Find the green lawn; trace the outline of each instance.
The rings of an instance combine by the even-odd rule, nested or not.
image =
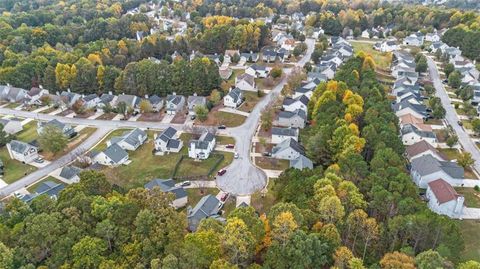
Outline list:
[[[470,207],[480,208],[480,191],[477,191],[472,188],[455,188],[455,189],[457,192],[465,197],[465,206]],[[479,181],[479,185],[480,187],[480,183]]]
[[[263,157],[255,157],[255,161],[257,166],[264,169],[275,170],[285,170],[289,168],[289,161],[287,160],[281,160],[273,158]]]
[[[52,181],[59,184],[66,184],[61,181],[51,176],[46,177],[48,178],[43,179],[40,181],[34,184],[29,186],[27,189],[30,193],[33,193],[40,184],[47,181]]]
[[[458,158],[460,155],[460,151],[456,149],[444,148],[438,148],[437,150],[443,154],[450,160],[458,159]]]
[[[233,154],[228,152],[213,152],[207,160],[197,161],[193,159],[186,157],[183,159],[175,176],[176,177],[203,176],[210,176],[214,175],[220,168],[224,167],[232,162],[233,158]],[[220,154],[224,156],[224,159],[217,165],[216,165],[220,158]],[[210,169],[214,170],[208,175]]]
[[[6,108],[13,109],[19,106],[21,104],[15,103],[9,103],[6,107]]]
[[[130,130],[132,129],[116,129],[107,135],[97,146],[93,148],[93,151],[98,151],[98,152],[102,151],[107,148],[106,142],[112,138],[113,137],[122,135],[125,132]]]
[[[254,108],[257,103],[261,100],[261,98],[257,92],[244,92],[245,101],[244,102],[239,109],[239,110],[250,113]]]
[[[392,53],[383,53],[379,51],[374,50],[373,48],[373,44],[364,42],[352,41],[351,42],[355,53],[362,51],[366,53],[371,55],[374,61],[379,68],[385,69],[389,68],[392,60]]]
[[[8,153],[6,146],[0,149],[0,158],[3,162],[4,166],[4,174],[2,180],[8,184],[12,183],[21,178],[35,171],[36,169],[35,167],[22,163],[16,160],[11,159]]]
[[[219,111],[216,113],[216,117],[218,120],[218,124],[220,125],[224,125],[228,127],[235,127],[240,125],[244,123],[246,119],[246,117],[241,115],[227,112]]]
[[[32,121],[27,124],[23,126],[23,130],[17,134],[16,135],[16,139],[27,143],[37,139],[38,135],[37,130],[37,121]]]
[[[480,221],[468,220],[464,220],[462,221],[458,221],[463,237],[465,244],[465,248],[461,255],[460,260],[463,261],[474,260],[480,262]]]
[[[40,113],[44,114],[48,114],[58,109],[59,108],[57,108],[53,106],[52,106],[48,108],[40,112]]]
[[[226,136],[216,136],[216,142],[218,145],[222,145],[235,144],[235,142],[234,138]]]

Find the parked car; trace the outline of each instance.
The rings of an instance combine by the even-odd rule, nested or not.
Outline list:
[[[34,158],[34,162],[39,163],[44,163],[44,159],[40,157],[39,157],[35,159]]]
[[[191,184],[191,181],[185,181],[181,183],[182,188],[183,187],[192,185]]]
[[[191,115],[190,118],[191,120],[195,120],[196,118],[196,116],[195,115]]]
[[[218,129],[226,129],[226,126],[225,125],[222,125],[218,126]]]
[[[271,157],[269,156],[273,155],[269,152],[263,152],[262,155],[267,157]]]
[[[237,159],[239,158],[239,154],[236,152],[235,151],[234,158]]]
[[[221,196],[220,200],[223,202],[224,202],[228,199],[229,195],[229,193],[225,193]]]
[[[234,144],[229,144],[225,146],[227,147],[225,148],[232,149],[235,147]]]
[[[459,126],[463,126],[463,122],[459,121],[457,121],[457,122]]]
[[[222,169],[218,171],[217,174],[219,176],[221,176],[225,174],[226,172],[226,170],[224,169]]]

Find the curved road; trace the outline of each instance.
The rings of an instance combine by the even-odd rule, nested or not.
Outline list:
[[[477,172],[480,172],[480,150],[475,144],[470,137],[461,126],[458,125],[459,118],[452,104],[441,80],[435,63],[431,57],[427,57],[427,61],[429,69],[431,79],[435,88],[435,95],[441,99],[441,102],[446,111],[445,119],[453,129],[457,135],[460,143],[466,152],[471,153],[473,159],[475,160],[474,167]]]
[[[287,81],[288,76],[285,76],[277,86],[259,102],[242,125],[234,128],[230,128],[226,130],[218,130],[217,134],[232,136],[236,142],[236,150],[240,155],[240,159],[235,159],[227,168],[228,172],[223,177],[218,177],[216,181],[219,188],[226,192],[229,192],[235,195],[247,195],[263,188],[266,184],[267,177],[263,171],[252,164],[250,157],[250,152],[251,142],[260,119],[261,112],[270,102],[274,96],[280,93]],[[97,130],[76,148],[70,152],[46,166],[0,189],[0,196],[7,196],[24,187],[32,184],[59,168],[69,163],[79,156],[85,153],[100,141],[107,134],[112,130],[119,128],[165,129],[172,126],[178,130],[183,130],[189,128],[184,124],[177,124],[153,122],[100,120],[93,119],[73,118],[4,108],[0,108],[0,114],[24,118],[30,118],[42,121],[49,121],[55,119],[67,124],[76,125],[84,125],[97,128]],[[315,39],[307,39],[306,42],[308,48],[305,55],[295,66],[303,67],[309,60],[314,49]],[[287,74],[290,72],[290,68],[283,70]]]
[[[226,167],[227,172],[222,176],[217,176],[216,181],[219,188],[223,191],[231,193],[235,195],[248,195],[265,187],[267,180],[266,174],[260,169],[253,165],[250,156],[250,151],[253,137],[260,121],[261,111],[271,102],[274,97],[279,94],[287,82],[288,74],[291,69],[283,69],[287,75],[282,79],[278,85],[257,104],[250,114],[245,123],[237,127],[229,129],[230,135],[234,137],[236,142],[235,149],[239,154],[239,159],[234,159],[232,163]],[[308,47],[304,57],[299,61],[294,66],[303,67],[309,61],[313,52],[315,44],[315,39],[306,39],[306,43]]]

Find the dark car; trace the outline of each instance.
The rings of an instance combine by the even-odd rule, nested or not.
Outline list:
[[[227,147],[225,148],[232,149],[236,146],[233,144],[229,144],[225,146]]]
[[[262,155],[267,157],[271,157],[269,156],[273,155],[269,152],[263,152]]]
[[[225,174],[226,172],[226,170],[224,169],[222,169],[218,171],[217,174],[219,176],[221,176]]]
[[[218,129],[226,129],[226,126],[225,125],[222,125],[218,126]]]

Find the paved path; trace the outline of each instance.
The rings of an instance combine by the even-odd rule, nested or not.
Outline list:
[[[248,117],[250,113],[235,109],[231,108],[225,107],[224,108],[220,108],[219,111],[220,111],[236,114],[243,116]]]
[[[234,159],[232,163],[226,167],[227,172],[222,176],[216,177],[217,186],[222,190],[233,194],[237,196],[242,196],[251,194],[258,190],[264,188],[267,182],[267,175],[260,169],[253,165],[250,155],[250,151],[253,137],[259,123],[261,112],[281,91],[287,82],[288,75],[281,80],[279,84],[260,101],[251,112],[249,116],[241,126],[227,129],[236,142],[235,149],[240,155],[239,159]],[[315,39],[307,39],[306,43],[308,47],[304,57],[294,65],[302,68],[308,62],[314,49]],[[284,69],[285,73],[289,73],[291,69]]]
[[[67,153],[67,154],[52,162],[48,165],[18,180],[0,189],[0,196],[7,196],[12,193],[26,186],[33,184],[39,180],[45,177],[57,169],[69,163],[74,160],[79,156],[85,153],[100,141],[106,134],[113,129],[106,127],[102,127],[104,128],[99,128],[90,136],[77,147],[73,150]]]
[[[477,172],[480,172],[480,151],[470,137],[461,126],[458,125],[459,118],[456,112],[440,79],[436,64],[434,62],[431,57],[427,57],[427,60],[431,79],[436,90],[435,95],[441,99],[442,104],[446,111],[445,120],[450,124],[457,135],[460,143],[465,151],[470,152],[475,162],[473,166]]]

